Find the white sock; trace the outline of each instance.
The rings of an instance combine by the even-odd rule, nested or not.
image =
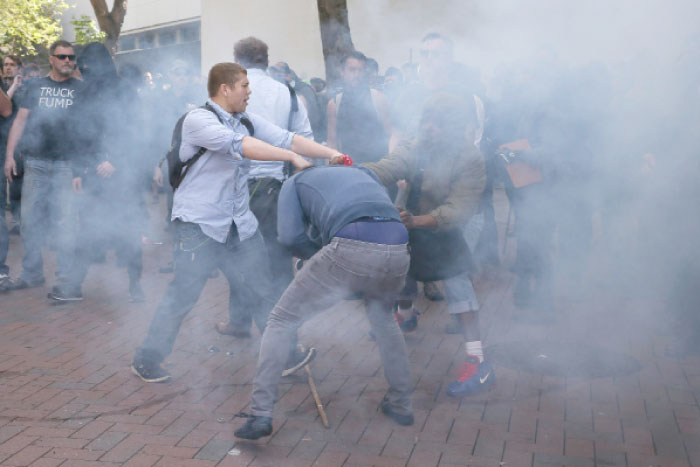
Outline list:
[[[476,356],[479,360],[480,363],[484,361],[484,358],[482,344],[480,340],[476,341],[466,342],[465,346],[467,355]]]

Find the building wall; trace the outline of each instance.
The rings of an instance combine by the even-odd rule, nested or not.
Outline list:
[[[151,28],[155,26],[160,26],[190,20],[199,17],[201,9],[199,0],[128,0],[128,8],[123,27],[123,31],[126,32]]]
[[[145,30],[199,18],[200,14],[200,0],[127,0],[127,12],[121,33],[127,33],[140,30]],[[77,18],[85,14],[95,19],[94,11],[89,0],[67,0],[69,8],[64,11],[61,19],[65,40],[74,41],[75,33],[73,27],[70,23],[73,17]],[[110,8],[114,0],[109,0],[107,3]]]
[[[317,7],[316,2],[311,0],[258,0],[254,2],[239,0],[201,0],[202,22],[202,63],[204,72],[215,63],[233,60],[232,46],[239,39],[253,35],[269,43],[271,63],[281,60],[287,61],[303,78],[325,75]],[[348,0],[349,22],[355,47],[379,61],[382,70],[391,65],[400,65],[409,60],[412,48],[420,36],[430,29],[430,24],[442,24],[442,31],[463,27],[465,20],[451,18],[442,8],[426,8],[424,0]],[[387,18],[391,18],[391,28],[386,28]],[[437,0],[433,3],[439,3],[446,0]]]
[[[217,62],[233,61],[233,44],[240,39],[253,35],[265,41],[269,46],[271,63],[281,60],[288,61],[293,68],[310,76],[323,76],[324,69],[316,2],[311,0],[258,0],[254,2],[237,0],[201,0],[202,30],[201,34],[202,46],[202,65],[204,73]]]
[[[666,0],[589,0],[585,2],[553,0],[524,1],[519,0],[347,0],[352,38],[356,49],[378,60],[381,73],[389,66],[399,66],[410,60],[416,61],[420,37],[434,31],[449,34],[455,40],[455,56],[458,61],[480,68],[486,75],[497,70],[500,63],[510,64],[531,61],[545,55],[569,64],[579,64],[594,61],[608,64],[617,63],[637,54],[644,56],[651,54],[661,59],[677,56],[679,48],[694,34],[698,36],[697,17],[700,12],[700,3],[696,0],[677,0],[670,9]],[[216,62],[232,60],[232,46],[235,40],[254,34],[269,44],[271,61],[286,60],[302,77],[323,76],[324,72],[316,1],[307,0],[201,0],[202,22],[202,66],[205,71]]]

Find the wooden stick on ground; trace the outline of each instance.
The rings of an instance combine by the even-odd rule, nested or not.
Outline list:
[[[321,401],[318,393],[316,387],[313,377],[308,365],[305,365],[304,367],[307,374],[307,378],[309,386],[322,422],[325,428],[330,428],[329,424],[328,419]]]

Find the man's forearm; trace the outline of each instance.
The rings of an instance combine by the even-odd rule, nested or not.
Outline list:
[[[298,135],[295,135],[292,140],[291,146],[291,150],[296,153],[307,157],[321,159],[330,159],[341,154],[336,150],[322,145]]]
[[[247,136],[242,139],[242,155],[249,159],[259,161],[276,161],[291,162],[295,155],[292,151],[276,147],[269,144],[256,138]]]

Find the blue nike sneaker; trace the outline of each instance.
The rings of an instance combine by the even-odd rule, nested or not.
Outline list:
[[[490,361],[483,361],[478,366],[475,374],[472,369],[472,365],[463,365],[458,378],[448,384],[446,390],[447,394],[451,396],[476,394],[490,388],[495,381],[494,371]]]

